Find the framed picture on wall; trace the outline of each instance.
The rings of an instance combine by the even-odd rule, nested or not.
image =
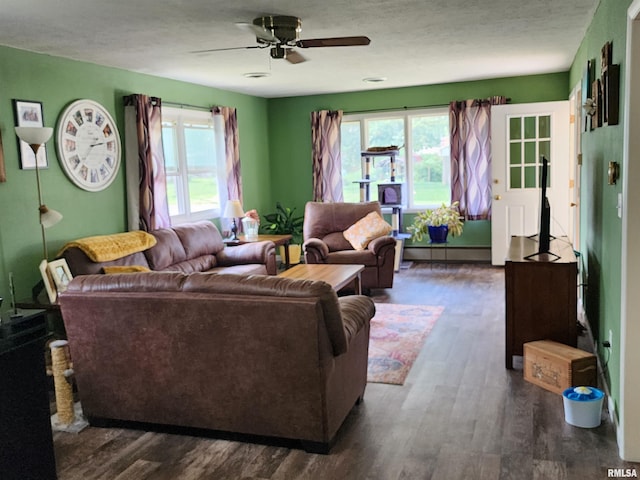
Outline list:
[[[42,127],[44,126],[41,102],[21,100],[14,99],[13,101],[16,126],[25,127]],[[36,160],[33,152],[29,145],[18,138],[20,165],[20,169],[34,169],[36,166]],[[38,150],[38,168],[48,168],[48,164],[45,145]]]

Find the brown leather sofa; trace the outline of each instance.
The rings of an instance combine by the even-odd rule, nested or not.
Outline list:
[[[303,230],[303,249],[306,263],[345,264],[361,264],[366,267],[361,276],[362,288],[389,288],[393,287],[395,247],[396,243],[395,239],[389,236],[384,236],[372,240],[364,250],[359,251],[354,249],[342,233],[359,220],[374,211],[381,214],[381,208],[379,202],[347,203],[330,203],[308,202],[305,207]]]
[[[275,275],[277,271],[274,242],[254,242],[232,247],[225,247],[221,234],[215,225],[209,221],[201,221],[150,232],[157,240],[157,244],[146,250],[127,255],[117,259],[103,262],[92,261],[83,250],[75,246],[63,250],[59,257],[65,259],[73,276],[103,273],[104,267],[119,266],[139,266],[158,271],[177,271],[185,273],[199,272],[247,274],[266,274]]]
[[[79,398],[85,415],[91,424],[101,426],[135,423],[131,426],[175,426],[243,434],[239,439],[253,440],[258,437],[275,437],[300,441],[308,451],[327,452],[348,413],[363,396],[366,384],[370,320],[376,311],[369,297],[353,295],[339,298],[327,283],[262,275],[222,275],[195,273],[150,272],[121,275],[90,275],[76,277],[59,299],[73,360]]]

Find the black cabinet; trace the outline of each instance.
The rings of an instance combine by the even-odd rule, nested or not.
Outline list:
[[[21,310],[22,317],[12,318],[9,312],[3,313],[0,325],[0,479],[5,480],[41,480],[56,479],[56,472],[45,367],[45,343],[47,339],[46,314],[45,310]]]

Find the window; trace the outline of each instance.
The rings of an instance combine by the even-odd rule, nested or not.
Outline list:
[[[509,121],[509,149],[508,153],[509,177],[509,189],[528,189],[541,187],[540,182],[541,176],[540,172],[542,168],[541,156],[545,156],[551,162],[551,115],[532,115],[530,116],[510,116]],[[550,187],[550,174],[547,178],[547,186]]]
[[[167,185],[167,199],[172,223],[177,224],[195,220],[208,219],[220,216],[220,196],[218,180],[218,154],[216,148],[217,142],[211,112],[166,107],[162,107],[162,133]]]
[[[351,115],[344,115],[341,127],[341,152],[344,201],[349,202],[360,202],[359,186],[356,182],[363,177],[360,152],[369,147],[376,146],[398,145],[402,147],[396,161],[396,182],[404,182],[408,198],[403,202],[408,209],[422,209],[450,202],[450,176],[449,115],[447,107],[422,110]],[[389,159],[376,157],[370,176],[373,183],[390,181]],[[377,187],[371,186],[371,200],[377,199]],[[411,152],[408,159],[407,152]]]

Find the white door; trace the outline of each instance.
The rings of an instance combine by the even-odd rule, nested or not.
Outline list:
[[[569,188],[570,152],[570,110],[568,101],[492,106],[491,117],[492,179],[492,265],[504,265],[511,235],[536,235],[539,229],[540,184],[541,156],[545,156],[549,161],[549,178],[547,194],[551,208],[551,234],[555,236],[570,236],[570,201]]]

